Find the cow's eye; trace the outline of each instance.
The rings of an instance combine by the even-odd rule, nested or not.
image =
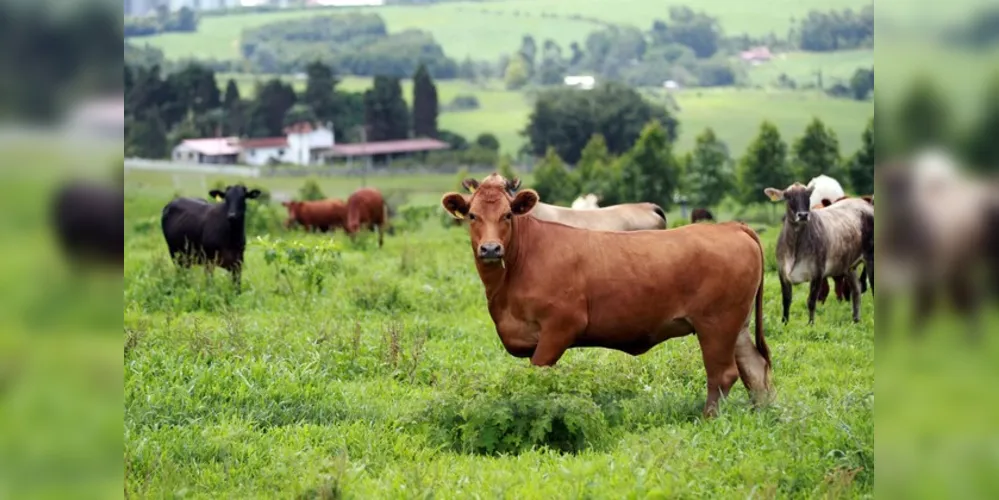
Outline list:
[[[508,212],[504,215],[504,219],[508,221],[511,220],[513,215],[512,212]]]
[[[469,213],[468,216],[469,220],[475,220],[476,218],[476,217],[473,213]]]

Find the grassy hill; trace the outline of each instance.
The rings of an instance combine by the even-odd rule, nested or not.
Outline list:
[[[863,0],[779,0],[765,3],[730,0],[669,1],[665,3],[655,0],[617,0],[610,9],[607,0],[507,0],[494,2],[453,2],[424,6],[392,6],[354,10],[376,12],[384,18],[390,32],[412,29],[431,31],[449,56],[460,59],[468,55],[476,59],[493,60],[516,49],[523,35],[530,33],[539,43],[548,37],[564,47],[573,41],[583,42],[587,34],[601,27],[598,22],[635,25],[645,31],[655,18],[666,19],[670,5],[688,5],[718,17],[724,31],[729,34],[745,33],[763,35],[772,32],[782,37],[787,33],[791,18],[802,18],[810,9],[824,10],[861,7],[868,3]],[[203,18],[196,34],[165,34],[142,39],[163,50],[167,58],[185,57],[230,59],[239,57],[238,44],[243,29],[289,19],[346,12],[353,9],[315,9],[280,12],[237,14]]]

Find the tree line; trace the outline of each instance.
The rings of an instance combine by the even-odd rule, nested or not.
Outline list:
[[[727,145],[719,139],[711,128],[706,129],[697,137],[694,149],[683,155],[677,154],[667,129],[656,119],[645,124],[633,146],[615,155],[602,134],[593,134],[585,145],[574,168],[570,170],[552,146],[548,148],[544,158],[534,170],[534,187],[544,201],[566,205],[582,193],[599,194],[603,205],[642,201],[655,202],[668,211],[682,195],[694,207],[714,207],[727,198],[746,205],[762,202],[762,191],[767,187],[789,185],[795,181],[805,182],[821,173],[833,176],[856,193],[873,194],[875,160],[872,116],[864,132],[861,149],[846,158],[841,156],[836,134],[815,117],[800,137],[788,146],[773,123],[764,121],[760,126],[758,134],[741,157],[733,158]]]
[[[430,164],[455,163],[493,164],[498,157],[499,143],[492,134],[483,134],[471,142],[458,134],[438,128],[439,103],[436,85],[426,65],[419,66],[413,76],[413,105],[411,110],[404,99],[400,78],[377,75],[372,87],[364,92],[350,92],[340,89],[336,71],[330,66],[316,60],[306,67],[306,87],[299,93],[288,83],[276,78],[258,83],[252,98],[243,97],[236,82],[230,79],[221,91],[215,73],[211,68],[192,63],[166,75],[159,66],[125,66],[125,156],[160,158],[168,156],[171,148],[185,139],[204,137],[268,137],[283,136],[285,126],[304,121],[333,124],[338,142],[401,140],[414,137],[438,138],[449,143],[454,150],[427,156],[421,160]]]
[[[389,33],[382,17],[378,14],[348,13],[348,14],[295,19],[267,24],[259,27],[244,30],[240,45],[241,54],[252,70],[264,73],[291,73],[301,71],[312,62],[321,61],[349,74],[364,76],[383,75],[401,77],[412,75],[422,63],[435,78],[454,78],[457,74],[457,63],[445,55],[443,50],[430,33],[418,30],[407,30],[396,33]]]
[[[774,124],[765,120],[742,156],[734,157],[725,143],[709,128],[701,132],[692,151],[682,155],[673,150],[678,124],[668,112],[624,95],[635,90],[615,84],[605,84],[593,93],[568,90],[552,91],[563,95],[541,95],[523,135],[528,139],[527,151],[545,155],[534,171],[535,187],[544,201],[567,205],[578,195],[591,192],[601,195],[603,205],[640,201],[656,202],[667,209],[675,204],[677,195],[685,196],[693,206],[712,207],[729,198],[740,204],[758,203],[765,187],[784,187],[795,181],[805,182],[822,173],[836,178],[848,189],[857,194],[873,194],[875,167],[886,158],[924,146],[944,146],[953,151],[972,168],[986,172],[999,172],[999,144],[994,140],[999,124],[999,74],[994,76],[983,97],[977,118],[968,127],[956,127],[950,105],[939,90],[926,79],[917,80],[890,115],[876,112],[867,121],[858,150],[848,154],[842,153],[837,135],[817,117],[810,122],[800,136],[788,143]],[[603,95],[597,114],[588,95]],[[875,129],[875,118],[879,115],[888,124]]]
[[[124,23],[124,37],[138,37],[149,36],[169,32],[181,32],[192,33],[197,31],[199,22],[198,15],[194,10],[185,6],[175,12],[171,12],[168,4],[162,3],[156,7],[155,15],[148,17],[126,17]]]
[[[685,6],[672,6],[667,18],[654,20],[646,33],[634,26],[610,25],[589,34],[582,44],[574,42],[565,48],[548,38],[541,45],[531,35],[524,35],[517,51],[501,58],[495,69],[469,60],[463,61],[458,68],[459,76],[469,79],[488,78],[498,74],[503,77],[508,88],[517,89],[529,84],[545,85],[560,84],[566,75],[585,73],[608,79],[617,79],[636,86],[659,86],[669,79],[685,86],[730,86],[744,80],[745,70],[741,64],[731,61],[730,56],[755,46],[766,46],[776,50],[791,50],[796,48],[813,51],[839,50],[873,46],[873,8],[825,12],[812,11],[784,39],[774,34],[761,37],[751,37],[747,35],[726,36],[717,18]],[[833,89],[833,95],[846,97],[858,94],[852,90],[852,82]]]

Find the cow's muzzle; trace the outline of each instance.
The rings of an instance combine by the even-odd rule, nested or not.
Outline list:
[[[478,251],[478,258],[483,261],[492,262],[502,259],[504,252],[502,244],[492,242],[480,244]]]

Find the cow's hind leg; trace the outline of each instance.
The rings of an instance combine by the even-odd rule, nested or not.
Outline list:
[[[703,412],[704,417],[709,418],[717,416],[717,405],[721,397],[727,396],[733,385],[740,375],[734,351],[737,337],[741,321],[734,324],[730,321],[722,320],[701,321],[694,324],[701,350],[707,377],[707,396]]]
[[[735,358],[738,368],[739,376],[749,392],[755,406],[760,407],[769,402],[772,393],[771,378],[771,369],[767,362],[760,353],[753,341],[750,331],[750,319],[748,317],[740,331],[735,346]]]
[[[852,296],[851,295],[853,320],[856,323],[860,321],[860,315],[861,287],[857,276],[853,269],[848,269],[845,278],[847,280]]]

